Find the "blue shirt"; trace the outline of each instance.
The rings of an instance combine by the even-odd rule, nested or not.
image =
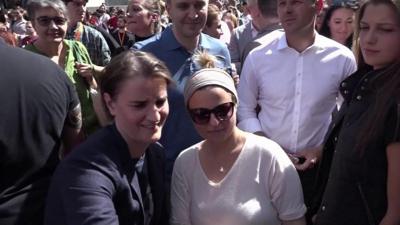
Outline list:
[[[186,111],[183,95],[183,88],[187,78],[196,71],[196,67],[191,59],[193,55],[183,47],[176,39],[172,31],[172,26],[169,26],[162,32],[144,41],[136,43],[133,48],[152,53],[158,58],[165,62],[173,77],[176,82],[176,87],[171,87],[168,92],[168,97],[170,108],[169,115],[165,124],[160,142],[164,147],[166,151],[168,177],[170,178],[172,173],[173,164],[179,153],[183,150],[200,141],[201,138],[196,131],[193,125],[189,115]],[[223,69],[230,69],[230,56],[226,45],[222,42],[205,34],[200,34],[200,39],[198,49],[206,51],[212,55],[217,56],[218,60],[217,65]]]

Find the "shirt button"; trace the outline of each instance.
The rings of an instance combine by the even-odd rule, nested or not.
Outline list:
[[[326,207],[323,205],[321,208],[322,211],[325,211]]]
[[[360,96],[359,94],[356,98],[357,100],[361,100],[362,98],[361,94]]]
[[[347,83],[346,82],[342,82],[341,84],[341,88],[342,86],[343,88],[347,86]]]
[[[365,90],[365,87],[363,86],[360,87],[361,90]]]
[[[344,94],[348,94],[348,90],[344,90]]]
[[[334,140],[336,143],[338,139],[335,135]]]
[[[364,82],[368,82],[368,78],[366,78],[365,77]]]

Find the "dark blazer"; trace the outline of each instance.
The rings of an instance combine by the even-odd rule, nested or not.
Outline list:
[[[93,135],[76,149],[60,164],[55,173],[51,184],[47,200],[45,219],[45,224],[52,225],[78,225],[82,224],[93,225],[114,225],[119,224],[140,225],[144,224],[144,211],[135,167],[137,160],[132,159],[129,153],[127,145],[114,125],[109,125]],[[169,188],[164,175],[165,159],[163,149],[159,144],[152,144],[146,151],[145,157],[154,208],[151,223],[153,225],[168,224],[168,216]]]

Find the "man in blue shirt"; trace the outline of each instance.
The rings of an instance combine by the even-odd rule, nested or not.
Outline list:
[[[220,41],[202,33],[201,32],[206,22],[207,14],[208,0],[166,0],[166,8],[173,24],[169,26],[161,33],[151,38],[135,44],[134,48],[153,53],[157,57],[165,62],[176,82],[176,87],[170,89],[168,98],[170,105],[170,113],[163,130],[163,133],[160,142],[166,148],[168,178],[172,173],[173,163],[180,152],[190,146],[202,140],[195,130],[189,116],[186,111],[183,98],[183,88],[188,76],[190,76],[196,69],[191,56],[198,50],[205,51],[218,58],[217,66],[226,69],[230,69],[230,59],[229,52],[225,44]]]

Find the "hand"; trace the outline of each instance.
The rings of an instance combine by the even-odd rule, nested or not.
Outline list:
[[[94,78],[94,72],[93,65],[89,64],[82,63],[78,62],[75,62],[75,67],[79,75],[83,77],[86,80],[90,87],[95,89],[97,88],[97,84]]]
[[[310,148],[302,150],[292,155],[299,158],[303,158],[305,159],[304,163],[294,163],[296,169],[302,171],[313,168],[319,161],[321,157],[322,153],[322,146],[317,146],[319,147]]]

